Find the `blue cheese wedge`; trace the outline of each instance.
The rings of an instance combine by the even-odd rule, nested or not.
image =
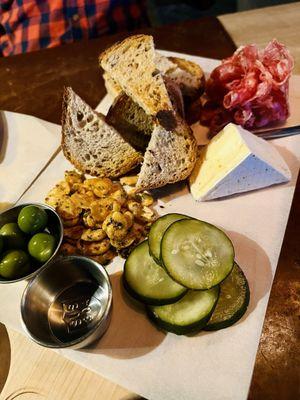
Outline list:
[[[190,177],[190,187],[191,193],[195,200],[202,201],[210,200],[238,193],[257,189],[289,181],[291,177],[290,172],[286,164],[274,146],[239,126],[230,123],[210,141],[210,143],[201,150],[199,158]]]

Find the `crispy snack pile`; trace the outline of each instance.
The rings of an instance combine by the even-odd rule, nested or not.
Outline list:
[[[107,178],[94,178],[88,179],[75,171],[65,171],[65,180],[58,183],[48,194],[45,199],[46,203],[55,208],[63,221],[64,227],[64,240],[60,250],[62,254],[69,255],[77,254],[88,256],[104,265],[109,263],[117,254],[126,257],[131,248],[147,236],[150,227],[156,218],[156,214],[150,207],[153,203],[153,199],[147,192],[136,194],[133,189],[126,191],[124,186],[134,186],[138,177],[122,177],[119,182],[114,182]]]

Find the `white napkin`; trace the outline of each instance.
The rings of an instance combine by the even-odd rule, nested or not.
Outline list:
[[[60,133],[61,129],[60,125],[53,124],[31,116],[10,112],[4,111],[0,113],[0,211],[16,202],[36,177],[46,165],[59,147],[61,137]]]

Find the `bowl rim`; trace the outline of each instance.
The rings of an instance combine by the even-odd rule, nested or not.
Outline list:
[[[62,243],[63,239],[63,234],[64,230],[63,223],[61,218],[54,208],[44,203],[34,202],[29,202],[31,203],[26,203],[16,204],[0,213],[0,216],[18,207],[25,207],[30,205],[42,207],[43,208],[51,211],[57,217],[61,233],[55,250],[51,257],[43,264],[38,268],[34,271],[29,274],[19,278],[15,279],[10,279],[3,280],[1,277],[0,282],[0,284],[10,284],[18,282],[25,280],[30,280],[33,278],[52,261],[57,254]]]
[[[20,307],[21,315],[21,320],[22,326],[27,335],[36,343],[44,347],[56,349],[71,348],[83,342],[95,332],[103,322],[107,320],[111,311],[113,295],[112,291],[112,287],[109,275],[104,266],[92,259],[88,257],[82,256],[72,255],[70,256],[61,256],[53,260],[46,267],[39,271],[36,275],[27,285],[23,292],[21,299]],[[76,339],[72,340],[68,342],[64,342],[58,341],[57,343],[49,344],[39,339],[34,335],[30,331],[25,322],[23,317],[26,298],[28,292],[31,287],[40,274],[42,274],[46,268],[50,268],[54,263],[54,265],[61,260],[65,261],[68,260],[77,260],[82,259],[91,263],[100,270],[100,271],[104,276],[108,285],[108,299],[105,305],[105,310],[101,318],[88,332]]]

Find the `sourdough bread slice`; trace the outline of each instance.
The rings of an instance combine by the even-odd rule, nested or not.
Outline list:
[[[166,75],[171,79],[178,84],[181,90],[184,97],[188,97],[191,102],[203,94],[205,87],[205,76],[203,71],[201,67],[197,64],[191,61],[176,57],[169,57],[169,59],[175,67],[170,69],[166,71]]]
[[[143,109],[128,96],[124,93],[123,93],[117,97],[110,108],[106,117],[106,122],[117,130],[127,142],[131,144],[137,151],[145,151],[154,127],[153,117],[147,115]],[[181,92],[177,84],[168,78],[164,77],[165,84],[174,109],[183,117],[184,111],[183,100]]]
[[[149,115],[157,117],[161,125],[170,130],[176,127],[176,121],[173,108],[164,83],[162,75],[155,65],[155,52],[154,48],[153,37],[148,35],[135,35],[127,38],[121,42],[117,43],[102,53],[99,58],[101,67],[111,76],[114,81],[121,86],[122,90],[138,104]]]
[[[104,82],[106,89],[108,93],[113,99],[120,95],[122,91],[122,89],[120,85],[116,82],[108,72],[104,72],[103,75]],[[155,52],[155,57],[154,61],[157,69],[163,74],[165,74],[168,70],[177,68],[176,64],[172,63],[168,58],[162,55],[157,52]]]
[[[196,99],[203,94],[205,87],[205,76],[201,67],[197,64],[191,61],[176,57],[166,57],[157,52],[155,52],[154,62],[157,69],[160,73],[166,76],[179,85],[181,91],[186,100],[190,102]],[[118,96],[122,92],[122,88],[112,77],[108,72],[104,72],[103,76],[106,88],[111,97],[114,98]]]
[[[122,136],[128,142],[137,150],[144,151],[146,148],[150,139],[151,134],[153,130],[153,118],[145,113],[143,109],[129,97],[124,93],[123,93],[117,97],[110,108],[106,117],[105,118],[107,123],[115,128]]]
[[[157,69],[164,75],[169,71],[174,69],[178,66],[170,60],[171,59],[163,55],[156,51],[155,53],[155,57],[154,61]]]
[[[144,156],[144,161],[141,168],[136,188],[138,190],[146,190],[161,187],[169,183],[174,183],[186,179],[191,173],[196,162],[197,150],[196,141],[190,128],[183,119],[177,116],[177,126],[175,131],[168,131],[161,126],[157,125],[155,126],[148,146]]]
[[[141,154],[134,149],[114,128],[106,123],[104,117],[96,112],[88,105],[68,86],[64,91],[63,102],[62,125],[62,147],[65,157],[79,170],[85,173],[96,176],[115,178],[126,173],[142,162],[143,158]]]
[[[112,77],[106,72],[104,72],[103,75],[104,82],[107,92],[113,99],[120,95],[122,93],[122,89]]]

